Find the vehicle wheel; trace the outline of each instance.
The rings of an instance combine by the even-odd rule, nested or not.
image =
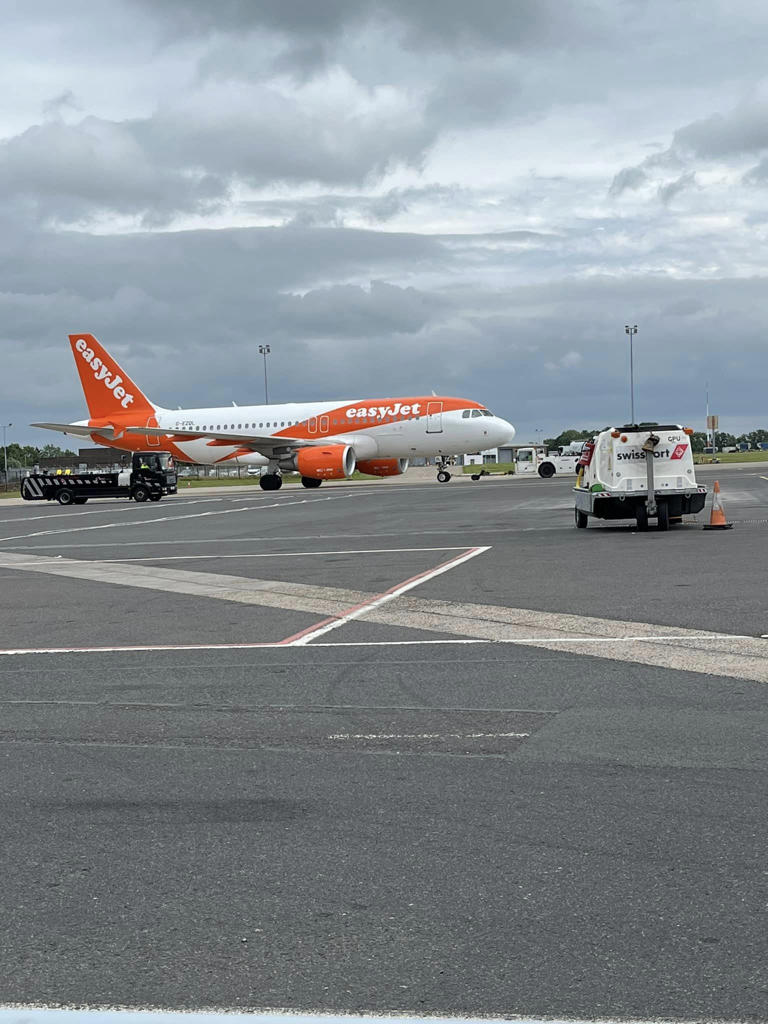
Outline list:
[[[438,482],[443,483],[450,481],[451,477],[450,473],[444,470],[438,471],[437,478]]]
[[[660,531],[665,531],[669,529],[670,521],[669,512],[669,508],[666,502],[658,503],[657,514],[657,526]]]
[[[147,501],[150,496],[148,488],[142,484],[138,484],[133,488],[132,496],[135,501],[141,503]]]
[[[301,481],[302,485],[306,488],[316,488],[320,486],[323,480],[317,478],[313,478],[302,476]]]
[[[638,506],[636,513],[636,522],[638,531],[646,531],[648,528],[648,518],[647,507],[644,503],[643,505]]]
[[[74,496],[71,490],[63,488],[57,493],[57,500],[60,505],[67,506],[74,503]]]
[[[87,497],[82,497],[78,496],[73,498],[73,504],[83,505],[88,501]]]
[[[587,528],[588,522],[588,515],[580,509],[576,508],[575,510],[575,524],[577,528],[582,529]]]
[[[282,478],[279,474],[273,473],[261,475],[259,482],[262,489],[267,490],[278,490],[282,485]]]
[[[553,477],[555,474],[555,468],[553,464],[546,462],[539,466],[538,470],[538,474],[543,478],[547,479]]]
[[[153,502],[160,502],[162,495],[161,491],[156,493],[150,493],[149,500]]]

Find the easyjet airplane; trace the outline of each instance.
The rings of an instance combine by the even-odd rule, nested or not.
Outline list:
[[[451,455],[473,452],[511,442],[515,427],[472,400],[432,395],[398,398],[169,410],[153,404],[91,334],[72,334],[69,338],[90,414],[89,419],[67,424],[38,423],[34,426],[90,438],[93,442],[122,450],[141,451],[151,448],[169,452],[180,462],[207,464],[230,462],[241,465],[270,467],[260,478],[261,487],[270,490],[281,487],[283,471],[299,471],[304,487],[318,487],[324,479],[349,478],[356,469],[369,475],[388,476],[404,473],[413,456],[437,456],[439,482],[448,482],[447,460]]]

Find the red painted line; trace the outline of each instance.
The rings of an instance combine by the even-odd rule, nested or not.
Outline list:
[[[383,592],[374,595],[364,602],[351,607],[335,615],[331,616],[280,641],[280,645],[286,645],[294,643],[305,636],[363,610],[377,603],[383,598],[395,593],[407,586],[411,586],[421,580],[432,576],[468,555],[482,549],[478,547],[472,547],[430,569],[424,571],[398,583]]]

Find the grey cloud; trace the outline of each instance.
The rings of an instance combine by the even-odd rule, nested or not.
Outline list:
[[[353,27],[372,22],[390,24],[400,33],[406,45],[415,48],[441,48],[476,47],[486,49],[511,48],[516,50],[572,43],[578,39],[591,38],[609,20],[604,6],[596,2],[586,6],[563,0],[477,0],[469,4],[462,0],[340,0],[220,0],[215,5],[203,0],[132,0],[143,10],[166,25],[172,34],[205,35],[216,31],[233,32],[259,28],[306,38],[332,38]]]
[[[328,288],[311,290],[300,296],[285,296],[280,304],[280,314],[286,318],[283,329],[307,338],[355,338],[364,339],[372,334],[413,334],[418,332],[439,314],[443,302],[436,295],[427,295],[415,289],[394,286],[384,281],[371,281],[368,289],[355,285],[336,285]]]
[[[441,124],[472,127],[495,121],[521,108],[522,87],[506,61],[495,65],[468,66],[465,62],[460,69],[453,69],[434,92],[426,108],[426,116]]]
[[[20,135],[0,143],[0,189],[6,197],[25,196],[41,217],[70,222],[102,210],[123,213],[140,213],[150,210],[168,215],[180,210],[198,210],[226,197],[227,187],[221,179],[200,171],[187,174],[171,167],[158,167],[141,147],[128,126],[88,117],[75,126],[56,121],[32,127]]]
[[[768,157],[762,159],[759,163],[746,172],[743,178],[744,183],[751,185],[763,185],[768,184]]]
[[[659,187],[658,192],[659,198],[665,205],[669,203],[679,194],[694,185],[696,180],[695,173],[691,171],[682,175],[677,179],[665,185]]]
[[[673,148],[704,158],[720,158],[738,154],[755,152],[768,147],[768,103],[758,103],[739,107],[725,115],[717,113],[708,118],[696,121],[677,130],[673,138]]]
[[[418,163],[435,133],[415,116],[392,115],[359,120],[352,116],[333,124],[301,111],[300,106],[266,91],[259,93],[255,109],[228,110],[223,97],[221,109],[164,109],[149,118],[115,122],[88,116],[73,126],[56,121],[34,126],[0,144],[0,188],[6,197],[28,196],[32,207],[42,218],[70,224],[102,211],[143,215],[147,224],[164,224],[177,212],[206,213],[228,198],[231,185],[238,179],[257,186],[274,181],[345,183],[362,184],[368,177],[381,175],[396,162]]]
[[[629,167],[623,169],[615,175],[609,190],[609,194],[613,196],[619,196],[624,192],[628,190],[635,190],[642,187],[647,181],[647,175],[641,167]]]

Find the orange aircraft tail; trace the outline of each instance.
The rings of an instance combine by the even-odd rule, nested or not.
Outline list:
[[[129,413],[149,415],[155,413],[155,407],[134,382],[91,334],[71,334],[69,338],[88,408],[91,420],[119,417],[124,421]]]

